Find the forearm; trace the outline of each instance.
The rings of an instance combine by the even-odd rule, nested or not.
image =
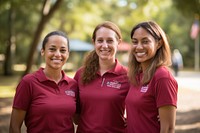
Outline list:
[[[175,128],[170,128],[168,132],[169,133],[175,133]]]
[[[9,133],[21,133],[21,128],[15,127],[10,126],[9,131]]]
[[[172,106],[164,106],[166,107],[159,108],[160,125],[160,133],[175,133],[175,128],[176,112],[176,108]]]
[[[26,113],[26,112],[22,110],[16,109],[13,108],[11,115],[10,125],[9,129],[9,133],[21,133],[21,129]]]
[[[170,127],[166,128],[161,128],[160,133],[175,133],[175,128],[173,127]]]

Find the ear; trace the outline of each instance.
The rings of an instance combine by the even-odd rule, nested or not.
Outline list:
[[[161,40],[159,41],[158,42],[157,49],[158,49],[163,45],[163,41]]]
[[[40,54],[41,52],[41,56],[44,56],[44,49],[41,49]]]
[[[67,59],[68,60],[70,52],[67,52],[66,60]]]
[[[95,45],[95,41],[96,40],[92,39],[92,44]]]
[[[118,41],[118,45],[120,45],[122,41],[122,39],[119,39]]]

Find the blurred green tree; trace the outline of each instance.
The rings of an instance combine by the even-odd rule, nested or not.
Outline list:
[[[59,7],[62,1],[63,0],[58,0],[54,2],[56,3],[52,3],[51,0],[46,0],[43,2],[43,6],[41,11],[40,14],[41,17],[37,27],[36,28],[34,35],[33,40],[31,43],[29,52],[27,60],[27,66],[25,71],[23,75],[25,75],[31,71],[31,68],[34,61],[34,58],[35,52],[37,48],[38,42],[39,44],[40,37],[45,26],[45,25],[50,19],[56,10],[58,10]]]
[[[193,67],[193,56],[190,51],[194,51],[194,47],[189,35],[194,13],[199,12],[199,0],[194,0],[189,2],[189,0],[162,0],[164,1],[156,0],[100,0],[50,0],[34,1],[28,0],[24,1],[20,0],[0,0],[0,30],[1,28],[0,37],[0,54],[4,54],[6,58],[4,62],[4,74],[12,73],[12,63],[25,63],[27,67],[25,74],[31,71],[32,64],[35,64],[37,47],[40,43],[40,36],[43,36],[51,30],[62,30],[68,34],[69,38],[73,39],[82,39],[80,40],[91,42],[91,35],[94,27],[99,23],[106,20],[112,21],[116,23],[122,31],[124,41],[130,42],[130,32],[132,27],[139,22],[149,20],[154,20],[162,26],[169,38],[172,49],[177,48],[183,53],[184,63],[189,67]],[[45,5],[48,5],[49,11],[46,15],[43,13]]]

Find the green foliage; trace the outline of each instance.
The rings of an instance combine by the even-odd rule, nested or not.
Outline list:
[[[200,0],[174,0],[173,2],[175,7],[179,10],[180,10],[180,11],[183,15],[187,17],[192,18],[194,17],[194,14],[196,14],[200,15]]]
[[[5,0],[3,4],[1,4],[0,11],[0,18],[3,18],[0,20],[1,30],[5,32],[0,32],[0,38],[1,36],[0,43],[0,53],[5,53],[5,49],[8,42],[8,29],[10,22],[9,24],[8,16],[12,5],[12,9],[14,13],[13,18],[14,16],[14,21],[12,25],[14,25],[12,27],[15,34],[16,42],[16,60],[15,58],[16,63],[23,63],[26,59],[28,50],[27,50],[30,44],[32,37],[33,39],[33,34],[35,30],[35,28],[38,22],[40,16],[39,15],[39,10],[41,7],[42,2],[38,1],[27,0],[22,2],[21,0],[14,0],[16,1],[9,0]]]
[[[52,30],[61,30],[67,33],[70,38],[76,38],[90,42],[91,42],[91,35],[95,26],[103,21],[107,20],[115,22],[119,26],[122,31],[124,41],[130,42],[130,32],[132,27],[139,22],[149,20],[155,20],[164,30],[167,34],[170,40],[171,48],[178,48],[183,55],[186,66],[193,67],[193,62],[194,56],[191,52],[193,53],[194,49],[194,42],[191,40],[189,35],[192,22],[193,22],[194,13],[199,13],[200,8],[200,1],[198,0],[127,0],[64,0],[64,1],[59,9],[45,27],[41,39],[46,35],[46,33]],[[40,19],[40,12],[42,8],[43,1],[37,0],[0,0],[0,30],[1,28],[0,37],[0,54],[5,53],[5,49],[8,41],[8,27],[9,25],[8,16],[12,5],[15,13],[13,17],[14,17],[14,21],[13,28],[15,34],[16,40],[16,50],[15,63],[24,63],[26,60],[29,48],[33,38],[34,33]]]

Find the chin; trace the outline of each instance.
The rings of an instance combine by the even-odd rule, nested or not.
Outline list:
[[[137,59],[136,58],[137,62],[141,63],[146,61],[141,59],[140,59]]]

